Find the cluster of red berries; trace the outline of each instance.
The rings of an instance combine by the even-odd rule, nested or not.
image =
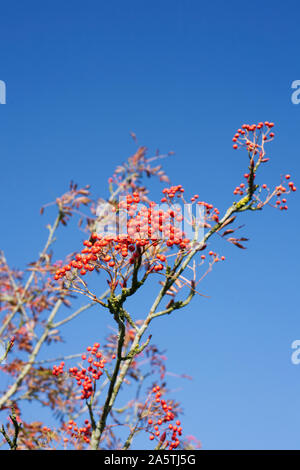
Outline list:
[[[170,188],[166,188],[162,191],[165,196],[161,200],[162,203],[170,201],[174,198],[177,193],[177,197],[181,197],[184,192],[184,189],[181,184],[176,186],[171,186]]]
[[[289,181],[288,184],[290,191],[291,191],[295,192],[297,188],[296,187],[292,181]],[[288,174],[286,176],[285,174],[285,179],[288,180],[290,180],[291,176],[292,175]]]
[[[84,248],[67,264],[57,269],[54,276],[55,281],[64,278],[67,273],[76,269],[75,274],[85,275],[89,271],[96,269],[122,268],[134,263],[143,254],[142,249],[146,250],[152,246],[168,247],[176,246],[181,250],[190,249],[190,239],[186,238],[185,234],[178,225],[182,222],[183,218],[178,207],[174,209],[170,207],[166,210],[156,209],[156,203],[151,201],[148,208],[143,205],[140,209],[137,205],[141,199],[135,191],[132,195],[128,195],[125,200],[121,200],[118,206],[120,212],[123,208],[129,217],[127,224],[127,233],[115,236],[109,235],[101,235],[95,232],[91,234],[90,239],[83,242]],[[156,272],[164,269],[165,256],[155,257],[149,270]],[[183,189],[180,184],[179,186],[164,189],[163,191],[171,200],[177,192],[182,193]],[[206,207],[207,215],[213,209],[212,205],[200,202]],[[219,210],[214,209],[213,219],[218,221]],[[199,196],[195,195],[194,200]]]
[[[286,205],[287,201],[286,197],[281,198],[282,194],[286,195],[291,191],[295,192],[297,189],[293,182],[289,181],[288,186],[289,190],[282,184],[278,186],[275,188],[276,194],[278,198],[276,202],[276,207],[280,209],[281,210],[287,210],[288,206]],[[291,176],[289,174],[285,175],[285,180],[290,180]]]
[[[238,129],[234,136],[232,140],[234,143],[232,148],[236,149],[240,146],[242,147],[246,147],[249,152],[255,150],[255,154],[259,146],[257,142],[259,137],[262,136],[262,141],[265,142],[269,139],[269,140],[273,139],[275,135],[273,132],[268,133],[273,126],[274,128],[274,123],[266,121],[264,123],[260,122],[257,124],[248,125],[250,124],[243,124],[241,128]],[[256,135],[255,131],[259,131],[258,135]],[[265,133],[263,131],[265,127]],[[250,133],[254,133],[251,135],[250,137]]]
[[[182,197],[184,190],[181,184],[163,189],[164,198],[160,201],[167,203],[169,207],[165,210],[157,206],[156,202],[150,202],[148,208],[144,205],[138,206],[140,199],[138,192],[134,192],[120,201],[117,207],[111,209],[120,212],[125,211],[127,234],[111,235],[101,235],[95,232],[91,234],[90,239],[83,242],[84,248],[71,259],[69,263],[58,268],[55,273],[54,280],[66,278],[73,281],[79,275],[83,276],[89,272],[102,269],[107,270],[111,269],[120,270],[134,264],[144,255],[143,262],[149,273],[163,271],[165,268],[166,256],[160,253],[174,246],[181,250],[190,250],[191,242],[179,226],[183,219],[180,207],[174,206],[172,203],[175,196]],[[205,208],[205,216],[218,223],[220,211],[211,204],[198,200],[200,195],[196,194],[190,200]],[[114,286],[126,287],[126,282],[115,281]],[[71,271],[71,275],[67,274]]]
[[[177,197],[181,197],[183,192],[184,192],[184,189],[181,184],[177,186],[173,186],[170,188],[165,188],[162,193],[165,193],[166,197],[162,198],[160,202],[173,202],[171,201],[175,196],[178,192]],[[199,196],[200,195],[196,194],[190,198],[191,202],[195,202],[196,201],[198,205],[202,205],[205,207],[206,211],[206,215],[209,215],[212,209],[213,209],[213,205],[205,202],[203,201],[197,201],[199,199]],[[218,216],[219,212],[217,208],[215,208],[214,211]],[[179,220],[180,221],[182,220],[182,216]]]
[[[58,376],[62,374],[63,374],[64,370],[63,371],[65,363],[66,362],[62,361],[59,366],[54,365],[53,368],[52,374],[56,376]]]
[[[293,182],[289,181],[288,184],[288,188],[284,187],[284,182],[275,188],[275,193],[278,198],[275,204],[275,207],[279,208],[281,210],[286,210],[288,209],[286,196],[288,194],[291,192],[295,192],[297,189]],[[286,174],[285,176],[285,180],[290,180],[291,176],[290,174]],[[267,189],[267,185],[263,183],[262,187],[263,189]],[[283,195],[285,196],[281,198],[282,194]]]
[[[76,273],[84,276],[88,271],[92,272],[95,268],[104,269],[116,267],[121,268],[134,264],[136,259],[140,257],[142,253],[140,247],[156,246],[159,241],[143,240],[135,240],[129,237],[125,238],[121,236],[113,237],[106,237],[93,233],[91,237],[93,242],[86,240],[82,243],[86,246],[81,252],[76,254],[73,260],[69,263],[56,270],[54,279],[58,280],[64,277],[74,268],[78,270]],[[185,249],[191,241],[186,238],[177,238],[171,236],[166,242],[167,247],[179,245],[179,249]],[[165,261],[165,256],[161,255],[160,258],[156,256],[157,260],[152,260],[159,262],[154,267],[150,268],[150,272],[164,269],[164,265],[160,262]],[[127,259],[129,252],[131,256]]]
[[[48,433],[52,432],[50,427],[44,426],[43,426],[41,430],[43,433]]]
[[[238,186],[237,186],[233,192],[234,195],[240,194],[238,195],[243,195],[245,190],[245,185],[246,184],[242,183]],[[248,178],[248,175],[247,176]]]
[[[205,215],[208,216],[211,215],[211,218],[213,220],[218,223],[219,221],[219,214],[220,214],[219,210],[212,205],[203,201],[198,201],[197,204],[204,207],[205,209]],[[211,214],[212,210],[213,211],[212,215]]]
[[[217,254],[218,253],[216,253],[211,250],[210,252],[209,250],[209,255],[213,257],[214,257],[214,261],[217,262],[220,260],[224,261],[225,260],[225,256],[221,256],[220,259]],[[202,256],[204,256],[203,254]]]
[[[288,194],[292,191],[294,193],[297,189],[293,182],[289,181],[288,183],[288,188],[285,187],[283,183],[276,187],[275,190],[276,195],[280,198],[276,200],[276,207],[280,209],[281,210],[287,210],[288,206],[286,204],[287,200],[284,196],[281,200],[280,197],[283,194]],[[246,191],[246,187],[244,183],[242,183],[238,186],[237,186],[233,192],[234,195],[244,195],[245,191]],[[285,180],[289,180],[290,180],[291,176],[290,174],[286,174],[285,176]],[[248,181],[250,174],[246,173],[245,172],[244,176]],[[264,189],[267,189],[267,184],[263,183],[261,187]],[[254,173],[253,178],[254,179],[256,175]],[[268,123],[271,124],[273,123]]]
[[[158,253],[157,255],[156,253],[156,259],[155,257],[153,265],[149,268],[149,272],[153,272],[153,271],[157,272],[161,271],[165,269],[165,265],[163,263],[167,262],[166,261],[166,256]]]
[[[244,195],[245,191],[246,191],[246,187],[245,183],[241,183],[238,187],[237,185],[235,189],[233,192],[234,195]],[[248,183],[250,175],[249,173],[245,173],[243,176],[247,181]],[[252,176],[253,180],[254,180],[256,176],[255,172]]]
[[[174,210],[171,208],[164,210],[160,208],[156,209],[157,204],[151,201],[148,208],[143,205],[140,209],[136,204],[140,200],[136,197],[127,196],[126,201],[119,202],[119,209],[126,209],[130,218],[127,223],[127,236],[137,239],[141,247],[149,244],[151,240],[165,242],[167,246],[179,245],[181,249],[185,249],[190,241],[184,240],[185,235],[178,226],[183,220],[179,207]],[[169,198],[173,198],[177,191],[184,191],[180,184],[179,186],[164,189],[163,193],[167,194]],[[167,202],[167,198],[163,198],[162,202]]]
[[[211,250],[210,250],[208,254],[210,254],[208,255],[214,258],[214,262],[223,261],[226,259],[223,255],[219,257],[219,255]],[[202,254],[201,257],[202,260],[205,260],[206,259],[206,255]]]
[[[153,440],[158,437],[160,442],[166,449],[168,446],[168,450],[176,449],[180,443],[179,438],[182,434],[181,422],[178,419],[175,424],[171,423],[175,418],[172,405],[168,405],[166,401],[161,398],[162,394],[159,386],[154,386],[151,393],[155,395],[155,402],[158,409],[153,412],[159,415],[159,418],[157,420],[150,418],[148,420],[148,429],[154,428],[149,437],[150,440]],[[162,432],[161,430],[162,426],[167,423],[169,423],[167,428]],[[167,433],[170,433],[170,438],[166,442]]]
[[[100,344],[95,342],[93,346],[87,346],[87,352],[89,352],[89,355],[83,353],[81,357],[83,361],[87,361],[88,365],[87,368],[83,368],[73,367],[69,368],[69,374],[77,381],[77,385],[81,388],[81,399],[87,399],[93,395],[95,388],[96,381],[100,379],[103,374],[103,370],[107,361],[107,360],[99,350]],[[64,367],[65,363],[62,361],[59,366],[53,366],[53,375],[58,376],[64,373]],[[112,355],[112,359],[115,359],[116,355]]]
[[[72,420],[69,420],[67,425],[64,426],[64,427],[70,436],[74,438],[82,438],[86,443],[90,443],[91,431],[91,425],[88,419],[86,419],[84,423],[85,425],[79,428],[75,421],[71,419]],[[67,439],[64,439],[65,442],[67,442]]]

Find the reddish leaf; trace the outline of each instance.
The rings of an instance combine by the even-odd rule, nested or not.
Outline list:
[[[234,233],[235,230],[231,229],[228,229],[222,234],[222,238],[223,237],[229,234]]]
[[[232,223],[233,223],[236,218],[236,216],[233,216],[231,217],[221,225],[221,226],[218,230],[218,231],[225,227],[226,226]]]

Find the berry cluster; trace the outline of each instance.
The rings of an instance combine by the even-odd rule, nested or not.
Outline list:
[[[160,208],[156,208],[157,204],[151,201],[148,208],[144,205],[140,208],[134,203],[134,199],[130,198],[129,203],[127,197],[127,206],[125,201],[121,201],[119,204],[119,209],[125,209],[130,217],[127,223],[127,235],[129,239],[133,239],[138,246],[148,246],[154,243],[166,244],[169,247],[176,245],[181,249],[187,248],[190,242],[190,240],[186,238],[184,232],[182,232],[179,226],[183,219],[180,208],[176,207],[174,211],[171,207],[164,210]]]
[[[87,443],[90,443],[91,431],[91,425],[88,419],[86,419],[84,423],[85,425],[79,428],[75,421],[71,419],[72,420],[69,420],[67,426],[65,423],[64,427],[65,429],[71,437],[76,439],[81,438]],[[67,439],[64,439],[65,442],[67,442]]]
[[[253,185],[253,181],[256,176],[256,171],[257,167],[260,163],[267,162],[270,158],[265,158],[264,143],[274,138],[275,134],[269,131],[275,126],[273,122],[266,121],[251,125],[245,124],[239,129],[237,131],[233,138],[233,148],[244,147],[247,149],[250,159],[250,164],[253,171],[244,174],[245,177],[249,186]],[[276,194],[279,198],[276,202],[275,206],[282,210],[287,210],[286,199],[284,196],[281,201],[280,197],[283,193],[287,194],[292,191],[295,192],[296,190],[294,183],[289,181],[287,190],[283,183],[275,188],[275,192],[268,196],[266,203]],[[243,196],[247,190],[245,183],[242,183],[234,189],[233,194]],[[259,154],[256,166],[254,162],[254,156]],[[286,181],[290,179],[290,176],[288,173],[285,177]],[[267,185],[263,184],[261,189],[267,189]]]
[[[264,123],[260,122],[257,124],[248,125],[250,124],[243,124],[241,128],[238,129],[234,136],[232,140],[234,142],[233,147],[234,149],[238,149],[238,147],[246,147],[247,151],[257,153],[259,148],[262,149],[262,143],[260,146],[258,142],[260,138],[263,143],[274,138],[275,135],[274,132],[270,132],[270,128],[274,127],[274,123],[266,121]]]
[[[205,209],[205,215],[207,216],[211,215],[211,219],[215,221],[217,224],[219,221],[219,214],[220,214],[219,210],[212,205],[203,201],[199,201],[196,203],[200,206],[203,206]],[[212,210],[214,212],[211,214]],[[192,197],[191,201],[193,199]],[[194,197],[195,199],[195,196]]]
[[[216,253],[211,250],[210,252],[209,250],[209,255],[214,258],[214,262],[218,262],[220,260],[224,261],[225,260],[225,256],[221,256],[220,259],[217,253]],[[200,258],[204,259],[205,257],[205,255],[201,255],[203,256]]]
[[[151,242],[151,240],[135,240],[129,237],[125,238],[121,236],[113,237],[110,236],[106,237],[93,233],[91,237],[93,242],[86,240],[82,243],[86,246],[81,252],[76,254],[74,259],[71,262],[56,270],[54,279],[58,280],[65,277],[68,272],[73,271],[73,274],[84,276],[88,272],[101,269],[118,268],[118,269],[125,268],[129,265],[133,265],[137,259],[139,259],[143,253],[141,247],[155,246],[158,242]],[[172,246],[180,243],[182,249],[187,246],[188,239],[176,241],[178,240],[167,240],[167,246]],[[164,269],[164,266],[160,263],[156,265],[149,271],[158,271]],[[157,261],[162,261],[157,256]],[[131,256],[127,259],[129,252]],[[72,268],[76,268],[75,272]]]
[[[50,433],[52,432],[50,427],[46,426],[43,426],[41,429],[42,432],[45,433],[45,434]]]
[[[244,195],[246,191],[246,187],[245,183],[242,183],[238,186],[237,186],[233,192],[234,195]],[[245,172],[244,177],[247,181],[248,184],[249,182],[250,174]],[[255,180],[256,175],[254,172],[251,177]],[[263,186],[264,188],[264,185]]]
[[[89,352],[89,355],[83,353],[81,357],[83,361],[87,361],[88,365],[87,368],[83,368],[73,367],[69,368],[69,373],[72,378],[76,379],[78,387],[81,387],[81,399],[87,399],[91,397],[95,391],[96,381],[100,379],[103,374],[103,370],[107,361],[107,360],[99,350],[101,344],[97,343],[94,343],[93,347],[89,346],[87,348],[87,352]],[[64,373],[64,367],[65,363],[62,361],[59,366],[53,366],[53,375],[58,376]],[[112,359],[114,359],[116,355],[112,355]]]
[[[54,365],[53,368],[52,374],[55,376],[58,376],[63,374],[64,370],[63,371],[65,363],[66,362],[62,361],[59,366]]]
[[[234,195],[240,194],[238,195],[244,195],[245,188],[245,184],[243,183],[242,183],[238,186],[237,186],[233,192]],[[247,177],[248,179],[248,174]]]
[[[293,182],[289,181],[288,184],[288,189],[282,184],[278,186],[275,188],[276,194],[278,198],[276,202],[276,207],[280,209],[281,210],[287,210],[288,206],[286,205],[287,201],[286,197],[282,197],[282,195],[286,195],[292,192],[290,191],[295,192],[297,189]],[[290,180],[291,176],[288,174],[284,176],[286,180]]]
[[[189,251],[191,247],[191,241],[180,228],[183,218],[181,208],[172,201],[176,195],[185,203],[183,196],[184,190],[181,184],[163,189],[164,197],[160,200],[168,206],[159,206],[153,201],[149,201],[149,207],[143,204],[139,205],[140,197],[138,192],[134,192],[121,199],[117,206],[112,206],[112,211],[118,213],[120,225],[125,227],[126,233],[120,233],[116,236],[110,235],[102,235],[96,232],[92,233],[89,240],[83,242],[84,247],[80,253],[76,253],[67,265],[59,266],[54,275],[54,280],[67,279],[73,281],[79,276],[84,276],[89,272],[103,270],[108,271],[112,269],[119,274],[138,261],[145,266],[149,273],[163,271],[167,258],[163,253],[173,246],[182,251]],[[219,222],[219,210],[211,204],[198,200],[200,195],[196,194],[189,199],[204,208],[204,219]],[[126,287],[126,280],[113,282],[115,287],[119,282],[121,287]]]
[[[151,433],[149,437],[150,440],[154,440],[155,438],[159,438],[160,443],[164,444],[164,448],[168,448],[168,450],[176,449],[180,443],[179,438],[182,434],[181,422],[178,420],[173,424],[170,422],[175,420],[175,415],[173,411],[173,407],[170,403],[169,406],[166,401],[161,398],[162,394],[160,386],[154,386],[152,389],[152,394],[154,394],[154,407],[153,414],[157,416],[157,419],[151,418],[148,419],[148,429]],[[167,428],[163,428],[163,424],[169,423]],[[169,440],[166,440],[168,432],[170,435]],[[151,432],[150,429],[154,429]]]
[[[170,188],[166,188],[162,191],[165,196],[161,200],[162,203],[167,202],[171,202],[171,201],[175,196],[177,193],[177,197],[180,198],[184,192],[184,189],[181,184],[177,186],[171,186]]]
[[[125,211],[126,215],[127,233],[115,236],[109,235],[101,235],[95,232],[92,233],[90,239],[83,242],[84,248],[71,259],[69,263],[57,269],[54,276],[55,281],[64,278],[70,270],[74,276],[83,276],[89,271],[114,268],[121,269],[134,264],[149,248],[158,246],[165,249],[174,246],[181,250],[188,250],[190,246],[190,239],[185,237],[185,233],[181,229],[180,225],[183,219],[179,207],[173,208],[169,207],[165,210],[158,208],[155,202],[150,202],[149,207],[137,205],[141,199],[135,191],[132,195],[127,195],[126,200],[121,200],[118,205],[117,212]],[[147,260],[150,272],[156,272],[164,269],[164,263],[166,259],[165,255],[157,256],[157,250],[149,265],[149,256]],[[180,185],[162,190],[167,195],[166,202],[172,199],[177,192],[181,193],[185,190]],[[206,208],[208,215],[213,206],[206,204]],[[218,219],[218,210],[213,217]]]

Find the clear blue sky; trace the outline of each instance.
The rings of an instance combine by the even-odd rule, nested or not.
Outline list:
[[[291,103],[291,83],[300,78],[299,45],[299,1],[254,1],[246,4],[239,1],[200,2],[195,0],[109,1],[62,2],[56,0],[17,2],[13,0],[1,4],[0,54],[0,78],[7,84],[7,105],[0,105],[1,205],[1,247],[12,265],[22,267],[32,260],[46,235],[46,216],[39,216],[39,208],[65,191],[71,178],[80,185],[91,184],[96,193],[105,197],[107,179],[117,165],[136,149],[128,133],[134,130],[140,142],[152,151],[175,151],[176,155],[165,166],[174,184],[181,184],[222,210],[232,202],[232,192],[246,169],[246,155],[232,150],[231,136],[243,122],[275,121],[276,139],[269,147],[271,160],[260,182],[277,183],[281,174],[290,172],[299,188],[299,156],[300,106]],[[300,337],[299,300],[299,196],[297,192],[289,199],[289,211],[284,213],[267,208],[263,213],[250,213],[241,219],[246,225],[243,233],[250,238],[248,251],[223,244],[222,252],[227,258],[203,283],[201,289],[210,299],[198,298],[187,308],[157,322],[153,329],[154,341],[168,350],[168,370],[194,376],[191,382],[171,379],[170,383],[184,407],[184,430],[202,440],[203,449],[300,448],[300,367],[291,363],[291,343]],[[63,347],[74,353],[91,338],[96,340],[93,324],[86,323],[83,339],[79,327],[72,330],[77,342]],[[65,239],[60,231],[60,252],[76,250],[78,235]],[[140,298],[135,306],[140,309],[143,304]]]

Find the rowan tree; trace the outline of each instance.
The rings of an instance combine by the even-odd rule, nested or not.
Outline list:
[[[217,236],[243,250],[247,237],[236,235],[236,219],[242,211],[261,211],[267,205],[287,211],[287,196],[297,190],[289,174],[282,176],[280,182],[273,187],[255,182],[257,174],[269,160],[264,147],[274,138],[273,122],[261,122],[255,125],[243,125],[233,136],[233,149],[242,150],[246,170],[239,185],[234,188],[232,203],[223,214],[211,203],[200,199],[199,194],[188,194],[181,184],[171,185],[161,165],[162,155],[148,156],[146,147],[139,147],[134,155],[117,168],[108,181],[108,198],[92,197],[90,187],[79,188],[72,182],[68,191],[53,202],[57,209],[56,219],[48,227],[49,235],[41,254],[23,271],[9,267],[4,254],[0,257],[0,337],[2,342],[0,407],[2,420],[2,446],[14,449],[130,449],[138,433],[152,442],[155,449],[199,448],[200,444],[195,438],[186,438],[180,420],[181,406],[168,388],[164,353],[149,333],[151,324],[167,314],[170,318],[190,303],[199,292],[197,286],[218,262],[225,262],[225,256],[207,247]],[[86,351],[78,351],[71,337],[61,333],[76,319],[84,322],[91,308],[101,311],[98,324],[91,324],[92,331],[103,332],[103,318],[110,319],[112,330],[93,344],[86,344]],[[68,227],[70,220],[78,217],[78,229],[83,236],[82,246],[74,247],[63,261],[57,259],[54,251],[57,229],[62,226]],[[146,296],[155,291],[146,289],[150,282],[157,289],[150,308],[138,313],[128,308],[128,301],[140,291]],[[162,182],[162,198],[156,202],[151,199],[148,185],[155,176]],[[51,356],[51,347],[63,340],[68,344],[71,354],[58,357]],[[39,406],[49,410],[56,422],[55,426],[39,421]],[[28,423],[22,416],[24,406],[30,402],[32,420]],[[117,408],[117,398],[123,394],[127,401],[121,408]],[[77,306],[78,297],[86,297],[86,304]],[[93,276],[100,276],[96,284],[92,282]],[[42,215],[50,204],[41,209]]]

